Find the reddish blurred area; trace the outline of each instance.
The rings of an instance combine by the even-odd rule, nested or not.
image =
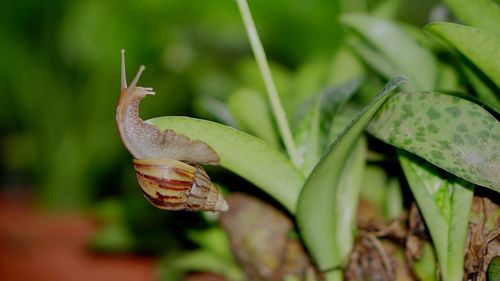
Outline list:
[[[122,254],[118,255],[94,253],[88,249],[87,244],[90,237],[97,228],[96,224],[89,218],[82,215],[72,214],[50,214],[42,212],[34,208],[29,197],[22,194],[0,193],[0,280],[16,281],[27,280],[49,281],[110,280],[154,280],[154,258]]]

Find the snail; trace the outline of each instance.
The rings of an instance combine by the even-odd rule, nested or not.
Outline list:
[[[157,127],[142,120],[139,115],[139,103],[146,96],[155,94],[151,88],[137,86],[138,81],[145,68],[142,64],[135,77],[129,86],[127,87],[124,50],[121,50],[121,92],[116,111],[116,122],[121,139],[124,145],[134,158],[133,163],[139,185],[143,194],[151,204],[161,209],[170,210],[205,211],[226,211],[228,207],[227,203],[210,179],[202,165],[216,165],[220,162],[217,153],[207,144],[199,140],[191,140],[186,136],[167,129],[162,131]]]

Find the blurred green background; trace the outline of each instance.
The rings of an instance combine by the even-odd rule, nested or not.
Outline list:
[[[112,222],[113,228],[102,236],[102,241],[116,241],[116,250],[133,248],[161,250],[146,244],[157,240],[141,238],[141,247],[134,246],[128,233],[121,228],[124,219],[146,236],[169,235],[176,244],[175,231],[170,233],[154,231],[160,217],[160,223],[175,219],[177,228],[182,228],[186,217],[193,218],[198,215],[179,213],[174,215],[154,209],[143,200],[136,182],[129,155],[121,144],[115,125],[115,108],[119,93],[119,60],[121,47],[126,49],[129,80],[141,63],[148,67],[139,84],[154,87],[157,95],[142,102],[141,114],[144,119],[165,115],[189,115],[231,124],[232,120],[223,109],[226,97],[242,86],[262,87],[236,4],[233,0],[198,0],[194,1],[156,0],[132,1],[70,0],[9,0],[0,2],[0,183],[3,190],[31,190],[38,205],[53,210],[87,210],[90,206],[102,220]],[[278,83],[285,84],[286,77],[312,62],[329,61],[337,48],[343,41],[343,28],[337,23],[337,17],[342,11],[365,10],[376,5],[379,1],[319,0],[249,0],[255,21]],[[400,5],[399,18],[422,26],[426,22],[429,10],[438,3],[432,0],[408,1]],[[222,182],[230,189],[233,176]],[[214,177],[223,177],[225,171],[217,171]],[[293,90],[282,86],[281,91]]]

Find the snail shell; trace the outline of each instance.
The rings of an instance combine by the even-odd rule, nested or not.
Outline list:
[[[211,181],[201,164],[208,165],[216,165],[220,162],[217,153],[207,144],[198,140],[192,140],[185,136],[170,130],[161,131],[158,127],[144,122],[139,116],[139,104],[146,95],[154,95],[153,89],[136,86],[145,66],[140,67],[133,81],[127,86],[126,78],[124,49],[121,53],[121,93],[116,112],[116,120],[121,139],[126,148],[136,158],[133,162],[138,182],[145,197],[155,206],[161,209],[170,210],[209,211],[226,211],[228,207],[227,203]]]
[[[229,206],[210,179],[202,166],[197,164],[193,165],[171,159],[134,159],[133,162],[137,177],[138,182],[144,195],[149,202],[160,209],[171,210],[204,211],[227,211]]]

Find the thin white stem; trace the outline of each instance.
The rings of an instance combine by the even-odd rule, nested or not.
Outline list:
[[[299,160],[292,134],[288,123],[286,115],[278,95],[267,60],[266,55],[260,40],[246,0],[236,0],[238,5],[247,34],[258,66],[262,75],[274,117],[275,118],[282,138],[289,156],[294,164],[298,165]]]

